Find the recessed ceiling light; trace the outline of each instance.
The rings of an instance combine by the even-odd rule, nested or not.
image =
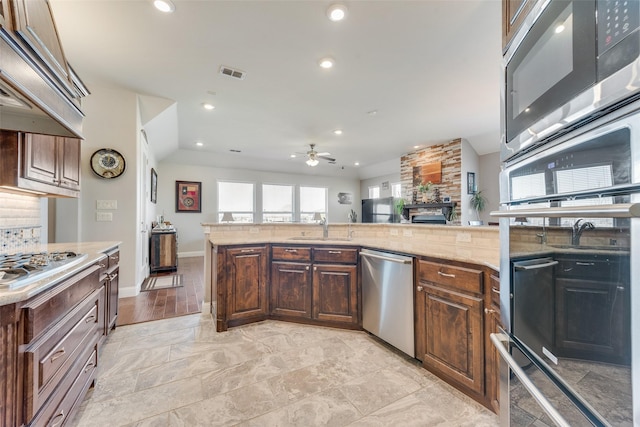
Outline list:
[[[292,154],[291,153],[290,158],[296,158],[296,154]]]
[[[420,146],[418,145],[414,145],[413,148],[416,149],[420,148]]]
[[[215,106],[209,103],[203,103],[202,105],[204,109],[208,110],[212,110],[215,109]]]
[[[336,135],[342,135],[343,133],[343,131],[339,129],[337,129],[332,132]]]
[[[341,4],[332,4],[327,10],[327,15],[331,21],[337,22],[342,20],[346,17],[347,11],[347,7]]]
[[[334,59],[329,57],[328,57],[321,59],[319,62],[320,67],[325,69],[329,69],[333,67],[335,63]]]
[[[358,166],[361,164],[358,162],[354,162],[354,166]]]
[[[195,145],[199,147],[202,147],[204,144],[201,142],[196,142]]]
[[[167,13],[171,13],[175,11],[175,6],[172,2],[171,0],[154,0],[153,3],[156,8],[157,9],[162,12]]]

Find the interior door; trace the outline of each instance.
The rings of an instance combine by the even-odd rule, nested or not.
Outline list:
[[[138,211],[139,217],[138,221],[139,225],[138,240],[137,244],[138,248],[138,263],[137,282],[139,287],[149,275],[149,239],[147,215],[147,204],[150,199],[149,187],[150,171],[148,163],[148,150],[147,141],[141,131],[141,137],[139,138],[140,152],[140,164],[138,169],[139,173],[138,182],[139,180],[139,207]]]

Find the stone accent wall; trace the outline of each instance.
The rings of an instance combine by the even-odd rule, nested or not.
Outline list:
[[[432,146],[413,152],[401,157],[401,184],[403,197],[410,203],[415,203],[415,190],[413,183],[413,168],[436,162],[440,162],[442,166],[442,182],[439,184],[434,184],[432,189],[439,188],[441,197],[447,196],[451,197],[451,201],[457,203],[457,208],[458,214],[460,213],[461,193],[461,139],[456,139],[446,143]]]

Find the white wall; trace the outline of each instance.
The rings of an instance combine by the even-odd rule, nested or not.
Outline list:
[[[83,110],[86,115],[83,125],[83,135],[81,165],[81,194],[79,199],[56,199],[56,227],[55,236],[56,242],[79,241],[122,241],[120,248],[120,288],[123,295],[134,295],[136,287],[136,258],[138,187],[137,107],[136,94],[122,89],[90,82],[91,94],[83,102]],[[120,177],[112,179],[103,179],[94,174],[90,168],[90,158],[93,153],[101,148],[111,148],[120,152],[126,160],[126,170]],[[110,211],[114,219],[109,222],[96,222],[96,200],[116,200],[118,209]]]
[[[478,181],[478,188],[482,190],[487,201],[485,211],[480,215],[485,224],[489,222],[497,222],[497,219],[492,219],[488,213],[499,209],[499,175],[501,168],[500,153],[496,152],[480,156],[479,161],[480,170]]]
[[[467,140],[462,139],[461,144],[461,211],[460,221],[461,225],[468,225],[468,221],[477,219],[476,216],[475,210],[470,208],[470,196],[467,192],[467,172],[471,172],[475,173],[478,191],[483,189],[479,184],[479,176],[480,172],[479,162],[479,158],[476,152]]]
[[[391,185],[395,183],[400,183],[401,181],[399,164],[398,163],[397,173],[389,174],[372,178],[366,179],[360,181],[360,195],[361,199],[365,199],[369,198],[368,193],[368,187],[379,186],[380,188],[380,197],[383,198],[392,196],[391,191]],[[382,188],[382,182],[388,182],[389,186],[386,190]]]
[[[347,223],[349,211],[353,208],[357,213],[361,204],[359,196],[360,186],[359,180],[354,178],[341,178],[278,173],[259,171],[198,166],[171,163],[162,160],[157,166],[158,178],[158,201],[156,209],[158,214],[164,214],[165,220],[172,222],[178,230],[179,252],[180,256],[203,254],[203,233],[200,224],[217,222],[217,180],[230,180],[252,182],[256,184],[258,202],[260,198],[260,190],[262,183],[273,184],[292,184],[298,186],[319,186],[328,188],[328,219],[330,223]],[[197,181],[202,183],[202,213],[175,213],[175,181]],[[337,195],[340,191],[353,194],[353,205],[339,205]]]

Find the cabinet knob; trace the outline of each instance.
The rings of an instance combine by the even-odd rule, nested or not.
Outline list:
[[[424,290],[423,286],[417,286],[417,288],[416,288],[418,292],[422,292]]]
[[[311,269],[310,268],[309,266],[306,266],[306,269],[307,271]]]
[[[485,314],[491,314],[496,312],[495,310],[491,309],[489,309],[485,308],[484,310]]]

